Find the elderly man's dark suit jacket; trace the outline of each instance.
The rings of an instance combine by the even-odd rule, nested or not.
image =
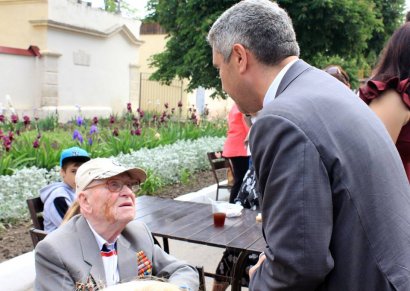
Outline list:
[[[286,73],[279,87],[276,99],[264,107],[252,129],[250,137],[251,150],[262,196],[263,230],[267,245],[266,259],[251,280],[250,289],[263,291],[286,290],[298,291],[323,290],[358,291],[410,290],[410,188],[398,153],[383,124],[364,103],[340,82],[331,76],[299,60]]]

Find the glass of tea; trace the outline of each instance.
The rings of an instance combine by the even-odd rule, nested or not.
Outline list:
[[[214,201],[212,202],[212,206],[213,218],[215,227],[223,227],[225,222],[226,214],[226,202],[218,201]]]

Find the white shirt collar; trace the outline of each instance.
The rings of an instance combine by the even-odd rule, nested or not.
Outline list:
[[[284,76],[289,69],[298,59],[297,57],[295,60],[293,60],[286,65],[279,73],[273,81],[268,89],[268,90],[265,95],[263,102],[263,107],[264,107],[269,103],[274,100],[279,86]]]
[[[108,242],[96,232],[88,221],[89,220],[86,220],[90,228],[93,233],[99,248],[100,251],[105,243],[106,244],[110,245],[110,243]],[[117,238],[118,240],[118,237]]]
[[[103,263],[107,286],[109,286],[117,284],[120,280],[119,272],[118,267],[118,259],[117,255],[113,255],[115,256],[106,257],[102,257],[102,261]],[[99,250],[102,250],[102,248],[105,243],[110,244],[94,230],[90,223],[86,220],[90,228],[93,233],[99,247]]]

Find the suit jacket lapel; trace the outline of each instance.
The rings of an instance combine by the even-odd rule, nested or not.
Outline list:
[[[283,78],[280,83],[275,97],[279,96],[290,84],[293,80],[297,78],[300,74],[309,69],[312,69],[312,67],[302,60],[298,60],[290,67]]]
[[[77,222],[83,258],[86,263],[90,265],[90,274],[97,283],[102,281],[105,282],[105,273],[103,264],[99,249],[93,233],[85,219],[82,216]],[[119,269],[120,281],[128,281],[137,277],[138,273],[137,252],[131,248],[130,243],[124,236],[120,235],[117,242],[118,267]]]
[[[131,248],[130,243],[125,237],[121,235],[118,239],[117,244],[118,265],[120,278],[120,281],[124,282],[125,281],[129,281],[137,278],[138,272],[137,252]]]
[[[83,258],[86,263],[90,265],[90,274],[97,283],[102,281],[105,282],[105,273],[103,264],[98,245],[94,236],[86,220],[81,216],[77,222],[78,226],[77,225],[81,245]]]

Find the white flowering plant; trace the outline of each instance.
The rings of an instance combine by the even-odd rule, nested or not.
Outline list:
[[[7,222],[14,222],[28,217],[28,210],[26,200],[28,198],[39,196],[39,190],[46,185],[59,180],[60,179],[59,172],[59,168],[54,168],[49,171],[45,169],[41,169],[36,167],[30,167],[15,171],[13,175],[0,175],[0,183],[2,186],[0,189],[0,221]]]

